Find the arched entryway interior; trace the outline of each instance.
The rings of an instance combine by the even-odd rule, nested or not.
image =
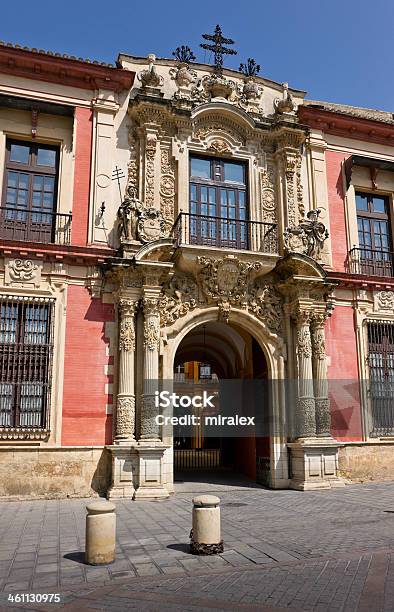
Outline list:
[[[218,382],[224,379],[251,380],[268,379],[268,367],[264,352],[254,337],[238,325],[215,321],[211,321],[194,328],[183,338],[176,352],[174,363],[174,383],[192,383],[202,390],[218,386]],[[212,437],[205,435],[204,426],[191,427],[185,436],[185,429],[174,427],[174,477],[176,481],[198,472],[207,476],[220,473],[222,477],[240,475],[264,485],[269,484],[270,461],[270,439],[268,435],[261,435],[261,431],[248,437],[238,435],[238,429],[234,429],[234,437],[222,436]],[[267,395],[259,398],[258,410],[268,411]]]

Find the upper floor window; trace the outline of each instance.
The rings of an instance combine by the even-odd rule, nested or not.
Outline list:
[[[59,148],[34,142],[25,142],[14,140],[7,140],[5,170],[3,186],[1,213],[1,237],[7,239],[49,243],[57,241],[68,242],[66,235],[69,230],[66,226],[69,222],[68,215],[56,215],[56,208],[59,158]],[[63,239],[55,240],[59,235],[63,234]]]
[[[356,192],[356,203],[359,245],[358,251],[360,268],[359,272],[363,274],[385,276],[393,276],[392,241],[392,232],[390,218],[389,198],[386,196]]]
[[[246,164],[239,162],[235,162],[222,159],[192,156],[190,160],[190,239],[192,243],[243,249],[247,248],[248,237],[247,232],[247,193]]]

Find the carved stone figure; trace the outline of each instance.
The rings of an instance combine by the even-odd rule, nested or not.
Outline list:
[[[130,197],[132,198],[125,199],[119,207],[117,214],[119,224],[118,228],[120,241],[137,240],[137,225],[138,215],[143,211],[143,205],[136,197]]]
[[[294,252],[307,255],[315,259],[319,259],[325,241],[329,235],[328,231],[323,223],[318,220],[321,210],[318,209],[307,212],[307,218],[301,221],[298,226],[291,228],[287,228],[284,233],[285,252]]]
[[[249,77],[245,79],[245,82],[243,88],[243,93],[246,99],[249,100],[256,100],[260,98],[261,94],[261,89],[253,77]]]
[[[192,84],[196,82],[197,78],[197,74],[194,70],[190,69],[189,64],[185,62],[181,62],[176,69],[170,70],[170,74],[175,81],[179,88],[189,88]]]

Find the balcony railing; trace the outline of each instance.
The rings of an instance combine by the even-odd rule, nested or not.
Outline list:
[[[57,244],[70,244],[72,215],[60,213],[18,209],[19,208],[5,207],[0,207],[0,238],[8,240],[36,242],[48,244],[52,243]]]
[[[348,259],[349,271],[354,274],[358,274],[370,276],[389,277],[394,277],[394,254],[393,252],[368,249],[362,247],[360,248],[354,248],[350,250]]]
[[[214,216],[207,216],[188,213],[180,213],[172,229],[172,233],[177,244],[185,244],[198,245],[229,249],[249,250],[259,252],[274,254],[278,253],[278,246],[277,225],[273,223],[267,223],[256,221],[230,219]]]

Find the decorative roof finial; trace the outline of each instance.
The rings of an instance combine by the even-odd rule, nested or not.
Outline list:
[[[256,61],[252,58],[248,58],[246,62],[246,64],[241,63],[239,67],[239,71],[243,73],[245,77],[253,77],[257,76],[260,71],[260,65],[256,63]]]
[[[204,43],[200,44],[201,48],[214,52],[214,72],[221,77],[223,68],[223,55],[227,54],[232,55],[236,55],[238,51],[224,47],[224,45],[230,45],[234,44],[234,40],[222,37],[222,30],[218,24],[213,35],[203,34],[202,37],[206,40],[213,41],[214,44],[208,44]]]
[[[294,103],[293,98],[289,91],[289,87],[287,82],[282,84],[283,90],[283,95],[282,99],[278,98],[274,99],[274,106],[276,114],[289,114],[294,112],[296,108],[296,104]]]
[[[184,63],[188,64],[196,59],[196,58],[193,52],[188,45],[182,45],[178,47],[171,54],[177,59],[179,63]]]

